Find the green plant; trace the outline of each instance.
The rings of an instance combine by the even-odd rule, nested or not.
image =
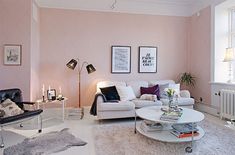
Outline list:
[[[186,86],[190,86],[195,87],[195,82],[196,84],[195,78],[191,73],[187,72],[183,73],[182,73],[180,77],[179,81],[181,84],[185,84]]]

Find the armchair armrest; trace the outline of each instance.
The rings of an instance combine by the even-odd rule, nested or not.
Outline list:
[[[23,104],[34,105],[35,103],[36,102],[31,102],[25,101],[27,102],[24,101],[22,102],[15,102],[18,104]]]
[[[190,98],[191,96],[189,91],[187,90],[181,90],[180,93],[180,97],[186,98]]]
[[[95,99],[96,97],[96,103],[98,104],[106,102],[106,100],[105,96],[101,93],[96,93]]]

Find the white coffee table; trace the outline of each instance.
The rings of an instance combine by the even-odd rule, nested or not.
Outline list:
[[[163,113],[164,112],[160,109],[164,106],[153,106],[149,107],[146,107],[136,110],[136,116],[137,116],[145,120],[151,121],[163,124],[164,127],[163,130],[151,132],[145,132],[140,128],[140,124],[136,124],[136,117],[135,120],[135,133],[136,131],[136,130],[141,134],[149,138],[165,142],[171,142],[175,143],[182,142],[192,142],[192,141],[201,139],[204,135],[205,133],[203,129],[199,126],[196,127],[199,129],[199,135],[194,137],[180,138],[178,138],[172,134],[170,132],[172,128],[171,125],[174,124],[192,123],[194,125],[204,119],[204,114],[195,110],[186,108],[181,108],[183,109],[183,113],[179,120],[175,122],[172,122],[160,120],[160,118]]]

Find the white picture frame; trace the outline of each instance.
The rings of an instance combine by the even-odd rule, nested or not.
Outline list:
[[[4,65],[12,65],[14,66],[21,65],[21,59],[22,55],[21,50],[22,52],[22,47],[21,45],[17,45],[7,44],[8,45],[4,45]]]
[[[121,74],[126,74],[131,73],[131,47],[129,46],[112,46],[111,53],[112,51],[111,58],[112,59],[111,66],[111,73],[116,74],[114,73]]]
[[[157,47],[149,46],[140,46],[139,49],[139,63],[138,72],[141,73],[156,73],[157,71]]]

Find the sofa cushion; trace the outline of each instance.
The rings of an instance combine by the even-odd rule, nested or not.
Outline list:
[[[148,87],[140,87],[140,89],[141,95],[145,94],[149,94],[156,95],[158,100],[160,99],[160,92],[159,85],[154,85],[156,86]]]
[[[144,94],[140,96],[141,101],[142,100],[146,100],[155,101],[157,100],[157,96],[156,95],[148,94]]]
[[[170,84],[174,84],[176,83],[172,80],[154,80],[156,81],[153,80],[151,81],[149,81],[149,86],[153,86],[158,84],[159,85]]]
[[[143,100],[139,99],[135,99],[131,101],[135,104],[136,109],[137,108],[140,108],[148,106],[158,106],[162,105],[162,102],[158,100],[157,101]]]
[[[136,97],[131,86],[118,86],[116,87],[119,95],[120,96],[120,100],[122,101],[126,101],[135,99]]]
[[[120,86],[126,86],[126,83],[125,82],[115,81],[100,81],[102,82],[98,82],[97,85],[97,92],[101,92],[100,89],[101,88],[113,86],[117,86],[115,87]]]
[[[98,111],[127,111],[135,109],[135,104],[133,102],[129,101],[120,101],[117,103],[107,102],[100,104],[97,105]]]
[[[160,91],[160,98],[166,98],[167,99],[168,98],[167,94],[165,90],[168,88],[169,88],[169,84],[167,83],[165,84],[163,84],[159,85]]]
[[[180,106],[183,106],[194,105],[194,99],[192,98],[187,98],[179,97],[178,100],[177,104],[176,102],[176,101],[175,97],[173,100],[173,104],[176,104]],[[168,105],[169,101],[170,100],[166,99],[163,98],[159,100],[163,102],[162,103],[165,105]]]
[[[127,82],[127,85],[132,87],[132,88],[134,92],[136,97],[139,98],[141,95],[140,91],[140,87],[148,87],[148,82],[146,81],[131,81]]]
[[[105,97],[107,101],[114,100],[120,100],[120,96],[118,94],[117,90],[115,86],[111,86],[111,87],[100,88],[100,89],[102,93]]]

